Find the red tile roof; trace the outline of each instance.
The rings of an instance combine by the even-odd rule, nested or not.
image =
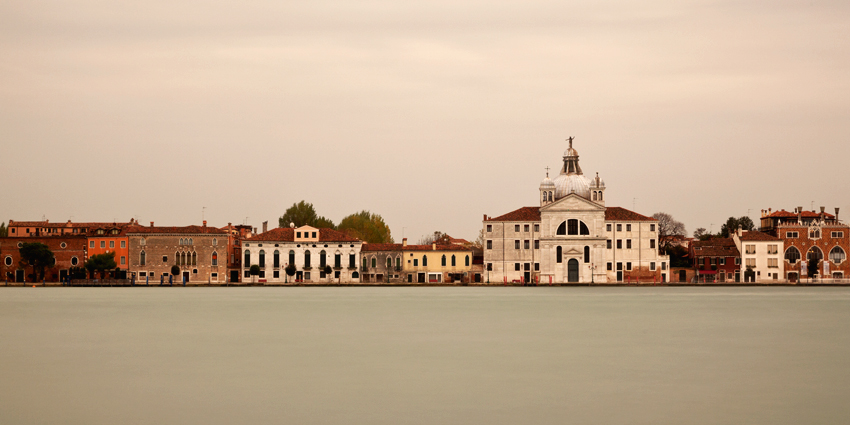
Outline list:
[[[652,217],[648,217],[620,207],[607,207],[605,213],[605,220],[610,221],[658,221]]]
[[[126,234],[208,234],[216,234],[227,235],[229,232],[213,227],[199,226],[193,225],[191,226],[175,226],[169,227],[155,226],[132,226],[126,229]]]
[[[776,211],[766,216],[768,218],[796,218],[798,214],[791,212],[787,211],[783,210]],[[801,218],[820,218],[820,213],[813,211],[801,211]],[[833,219],[834,215],[825,212],[824,217],[828,219]]]
[[[521,221],[541,221],[540,207],[524,207],[495,218],[489,218],[485,221],[508,221],[512,222]]]
[[[295,236],[294,229],[290,228],[275,228],[266,232],[255,235],[245,241],[249,242],[258,241],[278,241],[295,242]],[[326,228],[319,228],[319,242],[360,242],[360,240],[349,236],[343,232]]]
[[[455,244],[437,244],[436,247],[429,245],[410,245],[404,246],[401,244],[380,244],[364,243],[360,251],[367,252],[398,251],[430,251],[434,250],[439,251],[471,251],[471,248]]]
[[[757,231],[747,231],[739,238],[743,241],[779,241],[780,239],[765,233]]]
[[[713,257],[740,257],[740,253],[735,244],[734,240],[731,238],[715,238],[705,241],[693,241],[694,255],[696,257],[706,256]]]
[[[68,221],[64,222],[56,222],[52,223],[48,220],[42,221],[19,221],[9,220],[8,226],[17,227],[29,227],[52,228],[78,228],[83,227],[87,228],[98,227],[103,228],[124,227],[132,225],[134,223],[128,222],[72,222]]]

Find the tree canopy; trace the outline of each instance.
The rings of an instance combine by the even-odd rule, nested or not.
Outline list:
[[[364,209],[363,211],[347,216],[341,220],[337,229],[368,243],[394,243],[390,230],[380,215],[372,213]]]
[[[108,253],[98,254],[90,257],[85,263],[84,267],[90,274],[96,271],[102,272],[106,270],[111,270],[116,268],[117,264],[115,260],[115,252],[110,252]]]
[[[447,234],[439,231],[436,231],[431,234],[424,236],[419,240],[418,244],[423,245],[428,245],[433,243],[442,244],[450,244],[451,237]]]
[[[53,266],[55,260],[54,255],[47,245],[40,243],[23,243],[19,250],[21,258],[20,262],[22,267],[26,267],[28,266],[33,268],[34,279],[37,280],[44,276],[45,269]]]
[[[666,251],[670,248],[673,236],[684,236],[686,233],[686,229],[684,224],[674,219],[673,216],[667,213],[659,212],[652,215],[658,222],[659,245],[659,249]]]
[[[0,224],[0,237],[7,237],[8,235],[8,230],[5,224],[5,222],[1,223]]]
[[[739,217],[741,218],[729,217],[727,220],[722,226],[719,234],[723,237],[729,237],[739,228],[743,230],[749,231],[754,230],[755,227],[753,222],[750,218],[746,216]]]
[[[284,228],[289,227],[290,223],[294,223],[296,227],[300,227],[306,225],[318,228],[328,228],[335,229],[336,227],[332,220],[326,218],[318,215],[313,204],[302,201],[295,203],[285,211],[284,215],[279,218],[279,227]]]

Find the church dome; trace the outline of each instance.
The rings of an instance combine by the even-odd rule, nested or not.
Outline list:
[[[565,197],[571,193],[574,193],[585,198],[590,199],[590,181],[583,174],[562,174],[554,179],[555,190],[555,200]]]

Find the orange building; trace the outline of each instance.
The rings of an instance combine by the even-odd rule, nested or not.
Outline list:
[[[123,270],[128,270],[129,247],[128,249],[129,240],[126,232],[127,224],[114,224],[98,226],[88,229],[87,234],[87,251],[88,257],[101,254],[110,253],[115,253],[115,260],[117,267]]]

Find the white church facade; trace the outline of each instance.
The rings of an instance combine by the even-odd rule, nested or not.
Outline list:
[[[669,274],[669,257],[658,253],[658,232],[656,220],[619,207],[605,207],[605,183],[597,175],[592,179],[585,177],[579,165],[579,156],[570,138],[560,175],[553,180],[546,176],[539,188],[539,206],[522,208],[497,217],[484,216],[484,277],[489,284],[515,283],[650,283],[667,281]]]

